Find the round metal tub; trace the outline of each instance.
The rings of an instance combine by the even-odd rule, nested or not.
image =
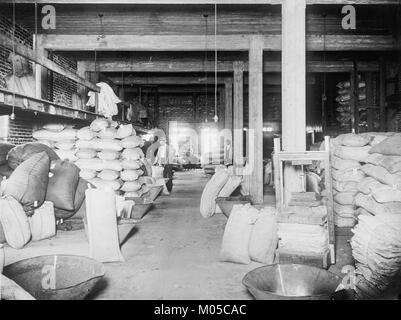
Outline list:
[[[258,300],[330,300],[343,278],[326,270],[310,266],[297,264],[275,264],[261,267],[253,270],[246,274],[243,279],[243,283],[254,297]]]
[[[82,300],[90,293],[97,283],[104,275],[104,268],[101,263],[88,257],[68,255],[49,255],[47,256],[40,256],[19,261],[9,265],[4,268],[3,274],[10,279],[14,281],[38,300]]]

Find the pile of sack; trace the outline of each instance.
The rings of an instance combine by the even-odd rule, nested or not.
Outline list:
[[[343,81],[335,85],[338,87],[336,101],[338,105],[336,109],[338,113],[337,119],[341,126],[347,129],[350,129],[352,124],[352,120],[354,116],[351,109],[351,102],[352,98],[351,85],[350,81]],[[366,82],[362,81],[360,75],[358,78],[358,103],[365,103],[366,97]],[[360,120],[366,122],[367,119],[366,108],[359,107],[358,106]]]
[[[365,178],[365,174],[361,169],[362,165],[369,155],[371,138],[366,135],[358,135],[350,133],[340,135],[336,138],[331,140],[331,157],[332,177],[334,204],[335,224],[339,227],[350,227],[354,226],[356,222],[355,211],[355,198],[358,191],[358,184]]]
[[[81,169],[80,176],[87,180],[100,189],[112,191],[118,194],[125,193],[125,197],[139,197],[143,194],[149,191],[146,181],[141,176],[145,174],[146,169],[144,155],[141,149],[144,143],[143,139],[137,135],[131,124],[127,125],[120,125],[117,129],[117,124],[113,121],[105,119],[97,119],[92,122],[90,126],[82,128],[77,131],[77,140],[76,145],[77,149],[75,156],[79,159],[74,163]]]
[[[401,214],[384,214],[375,216],[369,215],[360,215],[358,225],[352,230],[354,234],[351,243],[354,257],[356,261],[356,273],[355,290],[357,299],[397,299],[400,288],[401,252]]]
[[[328,233],[325,227],[320,225],[315,225],[295,223],[279,223],[278,225],[279,247],[278,245],[280,251],[302,253],[312,255],[325,253],[328,249]]]
[[[75,145],[77,137],[77,130],[69,126],[59,123],[48,123],[40,129],[36,131],[32,134],[36,142],[46,145],[54,150],[57,155],[63,160],[67,159],[71,161],[71,162],[75,162],[77,159],[75,155],[76,150]]]
[[[228,219],[224,232],[220,254],[220,260],[224,261],[244,264],[248,264],[252,261],[268,264],[274,263],[278,239],[276,213],[276,209],[272,207],[266,207],[260,210],[256,209],[249,204],[242,205],[238,204],[233,206],[232,211]]]
[[[7,164],[11,172],[8,178],[1,181],[0,198],[0,242],[6,242],[14,248],[21,248],[31,240],[39,240],[53,236],[56,231],[56,219],[68,219],[75,215],[82,207],[85,197],[85,191],[88,187],[88,182],[79,177],[79,168],[67,160],[61,160],[51,148],[41,143],[29,143],[14,147],[7,153]]]
[[[392,214],[398,214],[401,210],[401,135],[398,133],[388,133],[382,136],[381,142],[373,146],[369,152],[364,164],[361,169],[367,177],[358,184],[358,193],[355,200],[355,204],[359,208],[359,212],[368,212],[373,215]]]

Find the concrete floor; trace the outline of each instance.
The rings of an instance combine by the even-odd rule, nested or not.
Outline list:
[[[253,299],[242,284],[242,279],[247,272],[262,265],[254,262],[248,265],[244,265],[219,261],[219,252],[227,218],[222,214],[217,214],[207,220],[200,215],[199,208],[201,193],[208,179],[202,171],[176,172],[173,190],[171,196],[160,196],[156,201],[155,207],[137,224],[122,245],[122,252],[126,261],[122,263],[105,263],[106,275],[90,298],[97,299]],[[88,255],[88,244],[83,230],[66,232],[58,231],[54,238],[36,242],[31,242],[24,248],[19,251],[6,246],[6,264],[30,257],[49,254],[69,254]],[[350,236],[349,229],[337,230],[337,263],[329,269],[334,273],[341,274],[341,268],[345,265],[352,264],[351,248],[348,243]],[[121,225],[120,235],[129,231],[133,225]],[[274,204],[274,197],[269,196],[270,201]]]
[[[258,263],[244,265],[219,261],[219,252],[224,229],[227,219],[222,213],[207,219],[203,218],[199,212],[200,196],[208,178],[199,172],[190,172],[176,173],[173,191],[170,196],[162,196],[158,198],[155,208],[141,220],[122,249],[126,262],[121,264],[106,264],[106,279],[99,287],[99,291],[90,298],[97,299],[253,299],[242,284],[242,278],[249,271],[262,265]],[[342,232],[337,241],[337,264],[331,267],[331,271],[340,274],[342,266],[352,263],[348,241],[350,232]]]

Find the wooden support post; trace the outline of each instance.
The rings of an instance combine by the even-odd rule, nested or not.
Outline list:
[[[232,79],[228,78],[224,81],[225,87],[225,100],[224,98],[225,106],[225,128],[231,130],[232,130],[233,124],[233,84]]]
[[[34,63],[35,75],[35,98],[40,99],[47,99],[48,72],[46,68],[42,67],[42,65],[38,63]],[[47,57],[47,50],[44,50],[41,42],[41,38],[39,37],[38,36],[35,40],[35,34],[34,36],[34,40],[33,42],[36,46],[32,52],[35,52],[37,56]],[[54,98],[51,95],[50,99]],[[25,57],[28,58],[30,57]]]
[[[358,72],[356,66],[356,64],[354,64],[354,69],[352,73],[351,74],[350,81],[351,85],[350,89],[351,93],[351,111],[353,115],[352,122],[352,132],[358,134],[359,132],[359,93],[358,82],[359,84],[358,77]]]
[[[282,137],[282,146],[284,151],[301,152],[306,150],[306,39],[306,0],[293,1],[285,0],[282,5]],[[286,205],[289,202],[291,193],[295,191],[302,191],[301,174],[294,166],[286,165],[284,172],[284,201]]]
[[[244,163],[243,162],[243,75],[244,65],[242,61],[235,61],[234,64],[234,80],[233,97],[234,95],[233,104],[233,152],[234,150],[233,157],[234,169],[237,174],[240,174],[242,168]]]
[[[218,117],[219,115],[219,130],[224,129],[225,121],[225,91],[224,87],[219,87],[218,90],[218,97],[219,101],[218,102],[219,106],[218,110],[219,112]]]
[[[366,82],[366,98],[365,103],[367,108],[366,113],[367,111],[367,117],[368,131],[375,131],[374,128],[375,109],[374,96],[374,81],[373,74],[370,72],[366,72],[365,80]]]
[[[232,148],[233,144],[232,144],[233,114],[233,81],[230,77],[224,80],[225,86],[225,117],[224,146],[224,150],[225,158],[224,161],[226,165],[232,163]],[[227,151],[228,144],[231,144],[230,154],[226,154],[226,149]]]
[[[249,60],[249,129],[248,133],[249,152],[249,163],[251,170],[251,180],[250,191],[252,198],[255,203],[263,203],[263,37],[259,36],[255,36],[250,39]]]
[[[125,93],[124,87],[122,86],[118,88],[118,96],[121,101],[124,101]],[[121,120],[125,121],[125,107],[122,103],[121,106]]]
[[[380,131],[384,132],[385,131],[387,130],[387,126],[386,105],[386,66],[384,60],[385,59],[381,59],[380,67],[379,80],[379,84],[380,88],[379,91],[380,119]]]
[[[87,66],[86,62],[82,61],[77,61],[77,75],[84,79],[88,79]],[[85,104],[87,97],[87,88],[79,84],[77,86],[77,92],[80,98],[81,102],[81,109],[83,109],[83,107]]]

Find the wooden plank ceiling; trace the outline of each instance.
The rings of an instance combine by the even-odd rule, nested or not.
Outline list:
[[[204,13],[209,14],[207,32],[211,37],[214,33],[214,7],[210,5],[117,5],[64,5],[58,4],[56,8],[57,16],[57,30],[43,30],[39,27],[39,33],[62,34],[97,35],[101,32],[107,35],[125,35],[129,34],[142,35],[205,35],[206,27]],[[340,5],[324,6],[318,5],[307,7],[306,26],[307,34],[322,34],[326,27],[326,34],[354,34],[388,35],[394,33],[394,22],[396,18],[396,11],[392,5],[372,6],[357,6],[357,30],[342,30],[341,23],[342,15]],[[255,34],[270,35],[281,35],[281,11],[280,6],[260,5],[220,5],[218,11],[217,34],[222,35]],[[17,5],[16,12],[16,20],[32,30],[35,30],[34,5]],[[0,5],[0,11],[11,17],[11,4]],[[103,14],[103,29],[101,30],[98,14]],[[324,19],[323,14],[328,15]]]

